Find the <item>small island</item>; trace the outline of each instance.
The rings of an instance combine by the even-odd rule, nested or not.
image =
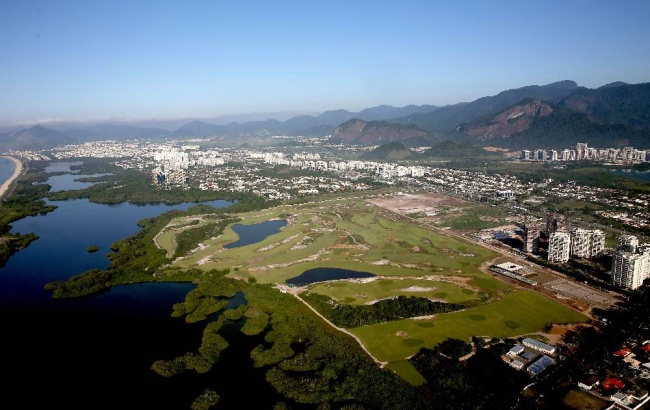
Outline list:
[[[98,251],[99,249],[99,247],[95,245],[90,245],[92,246],[88,246],[86,250],[87,250],[88,253],[93,253]]]

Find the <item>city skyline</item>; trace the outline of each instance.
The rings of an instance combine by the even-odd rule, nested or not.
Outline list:
[[[315,114],[334,109],[356,111],[379,105],[446,105],[472,101],[510,89],[571,79],[583,87],[594,88],[619,80],[633,84],[647,82],[650,69],[650,45],[640,40],[650,37],[650,28],[646,23],[650,3],[635,0],[619,4],[601,1],[549,2],[542,4],[502,2],[495,4],[473,1],[449,4],[422,1],[361,3],[336,1],[325,3],[283,1],[265,2],[249,1],[227,4],[216,2],[78,2],[6,1],[0,7],[0,54],[5,57],[0,69],[0,124],[84,121],[201,118],[260,113],[285,114],[285,118],[302,114]]]

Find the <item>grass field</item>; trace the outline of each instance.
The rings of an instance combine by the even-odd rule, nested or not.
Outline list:
[[[416,296],[453,303],[458,303],[477,299],[478,289],[468,284],[464,286],[440,281],[433,278],[431,279],[393,279],[375,280],[367,282],[347,281],[336,281],[316,284],[308,287],[310,291],[328,296],[342,303],[353,305],[360,305],[387,298],[401,296]]]
[[[574,389],[569,391],[562,401],[569,408],[579,410],[601,410],[610,406],[612,403],[599,398],[587,392],[578,389]]]
[[[225,250],[224,245],[238,240],[237,234],[228,226],[220,237],[205,239],[193,253],[174,262],[173,266],[185,268],[195,267],[204,270],[230,268],[233,276],[252,277],[261,283],[280,283],[309,269],[319,267],[333,267],[365,271],[384,276],[397,276],[420,277],[430,275],[477,277],[493,280],[479,270],[480,263],[498,256],[491,251],[426,229],[407,219],[361,200],[354,199],[290,206],[282,206],[269,210],[239,215],[242,224],[251,224],[275,218],[286,218],[290,223],[279,232],[258,243]],[[171,222],[159,238],[159,245],[171,253],[174,232],[187,229],[188,222],[180,219]]]
[[[353,333],[359,337],[370,351],[380,360],[390,362],[402,359],[416,353],[423,347],[431,348],[446,338],[456,338],[469,342],[471,336],[511,337],[539,331],[547,323],[570,323],[587,321],[587,317],[535,292],[519,291],[504,295],[503,300],[458,312],[437,315],[434,319],[420,320],[409,319],[351,329]]]

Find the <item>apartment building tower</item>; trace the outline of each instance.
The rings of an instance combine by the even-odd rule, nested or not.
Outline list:
[[[643,285],[644,281],[650,277],[650,246],[643,244],[639,245],[638,240],[634,235],[622,235],[617,238],[617,251],[614,256],[612,261],[611,276],[613,285],[624,287],[630,289],[636,289]]]
[[[571,237],[568,232],[560,231],[556,231],[550,234],[548,245],[548,260],[551,262],[558,262],[563,263],[568,261],[569,259],[571,247]]]

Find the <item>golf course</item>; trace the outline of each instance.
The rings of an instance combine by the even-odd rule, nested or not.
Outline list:
[[[219,222],[209,215],[182,216],[171,221],[155,238],[157,246],[176,258],[166,268],[170,273],[194,268],[204,271],[229,269],[228,277],[260,283],[282,285],[298,298],[309,293],[328,297],[332,303],[359,307],[401,297],[417,297],[462,307],[449,312],[417,317],[408,317],[346,329],[360,341],[371,355],[413,383],[417,383],[417,378],[404,360],[425,347],[430,348],[449,337],[469,341],[472,336],[511,337],[539,332],[549,323],[574,323],[587,321],[587,317],[539,293],[515,287],[486,272],[486,267],[501,254],[481,246],[453,237],[357,196],[310,203],[284,205],[261,211],[227,215],[228,224],[219,235],[205,237],[192,249],[182,255],[177,254],[180,236]],[[322,280],[299,286],[286,286],[286,281],[314,268],[344,269],[371,274],[367,278]],[[252,226],[260,237],[259,241],[240,246],[227,247],[241,239],[236,232],[238,225]],[[284,221],[271,229],[263,225],[270,221]]]

